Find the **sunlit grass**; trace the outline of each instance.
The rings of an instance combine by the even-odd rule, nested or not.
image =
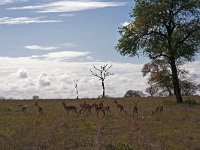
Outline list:
[[[92,114],[83,113],[82,115],[79,115],[71,113],[68,115],[61,104],[62,100],[39,101],[39,105],[43,107],[44,114],[43,116],[39,115],[33,101],[0,101],[0,149],[10,150],[14,150],[18,149],[22,150],[33,149],[56,149],[61,150],[68,149],[93,150],[97,149],[101,150],[128,149],[144,150],[173,149],[179,150],[188,149],[200,149],[200,104],[200,97],[183,98],[187,101],[183,104],[176,104],[175,99],[171,97],[169,98],[135,98],[117,99],[120,104],[124,105],[128,113],[127,114],[118,112],[112,99],[105,99],[105,105],[111,106],[111,115],[106,115],[104,118],[103,114],[96,115],[95,111],[93,110]],[[132,118],[131,110],[135,104],[131,101],[140,101],[138,106],[141,116],[137,118]],[[151,117],[151,112],[155,107],[160,105],[164,105],[164,113]],[[84,100],[65,100],[66,104],[79,106]],[[18,105],[20,104],[28,105],[28,109],[26,113],[23,113]],[[88,98],[87,103],[100,102],[100,100],[89,100]]]

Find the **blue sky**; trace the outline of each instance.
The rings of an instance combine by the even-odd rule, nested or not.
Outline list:
[[[115,47],[119,38],[118,28],[130,19],[129,14],[134,2],[133,0],[61,0],[55,1],[51,0],[0,0],[0,76],[0,97],[27,98],[31,98],[34,94],[44,98],[76,98],[76,92],[74,86],[74,80],[78,80],[79,97],[98,97],[102,92],[102,88],[99,79],[91,75],[90,71],[95,64],[96,68],[106,64],[112,64],[110,71],[113,75],[105,79],[106,91],[106,95],[117,97],[121,97],[129,90],[140,90],[144,92],[147,85],[147,80],[142,75],[141,70],[144,64],[149,61],[144,57],[136,58],[123,57],[115,51]],[[191,77],[194,77],[195,81],[199,83],[200,76],[200,72],[198,68],[200,61],[192,63],[186,64],[185,68],[191,73]]]
[[[1,42],[0,49],[0,56],[8,56],[13,57],[37,55],[47,54],[48,52],[69,51],[90,51],[90,56],[96,60],[107,61],[116,61],[140,63],[143,61],[136,58],[124,58],[117,53],[114,47],[115,47],[119,38],[118,29],[124,22],[130,20],[129,13],[133,4],[133,0],[112,0],[108,1],[102,0],[94,1],[96,0],[79,0],[69,1],[35,0],[0,0],[0,27],[1,33],[0,38]],[[38,46],[46,48],[50,46],[56,48],[48,51],[40,49],[27,49],[26,46]],[[27,17],[24,19],[19,17]]]

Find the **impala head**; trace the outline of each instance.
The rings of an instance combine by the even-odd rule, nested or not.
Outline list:
[[[133,100],[134,105],[137,106],[139,102],[138,99],[135,103]]]
[[[117,104],[118,103],[116,99],[112,102],[115,103]]]

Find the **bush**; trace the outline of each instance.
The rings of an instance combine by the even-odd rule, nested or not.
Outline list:
[[[145,97],[146,96],[142,91],[136,90],[130,90],[126,92],[124,96],[125,97]]]

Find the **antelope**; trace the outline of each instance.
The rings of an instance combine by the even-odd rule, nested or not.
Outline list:
[[[103,105],[104,101],[102,101],[99,103],[99,107],[103,107],[104,103]]]
[[[104,111],[105,112],[109,112],[111,115],[110,106],[104,106],[104,101],[102,101],[99,103],[99,107],[102,107]]]
[[[160,113],[163,113],[163,108],[164,110],[163,106],[160,106]]]
[[[105,113],[104,108],[103,106],[100,106],[95,103],[93,105],[95,108],[97,115],[98,115],[100,111],[102,112],[105,117]]]
[[[67,112],[68,115],[70,111],[71,111],[78,114],[77,109],[77,107],[73,106],[67,106],[65,102],[62,102],[62,104],[64,108]]]
[[[134,106],[132,110],[133,114],[133,119],[136,113],[138,115],[139,114],[138,111],[138,101],[135,103],[134,101]]]
[[[155,114],[163,113],[163,106],[158,106],[151,112],[151,116],[153,116]]]
[[[27,110],[28,105],[23,105],[25,106],[22,105],[18,107],[21,107],[23,113],[25,113]]]
[[[37,100],[35,103],[36,108],[37,107],[39,114],[39,115],[43,115],[43,110],[41,106],[39,106]]]
[[[79,110],[80,115],[82,112],[83,111],[89,112],[91,115],[92,111],[90,110],[94,107],[93,103],[91,106],[91,104],[87,104],[84,100],[84,104],[80,104],[81,110]]]
[[[123,111],[123,112],[127,113],[127,112],[124,107],[123,105],[119,104],[118,103],[116,99],[115,99],[113,103],[115,103],[117,107],[117,110],[121,112]]]

